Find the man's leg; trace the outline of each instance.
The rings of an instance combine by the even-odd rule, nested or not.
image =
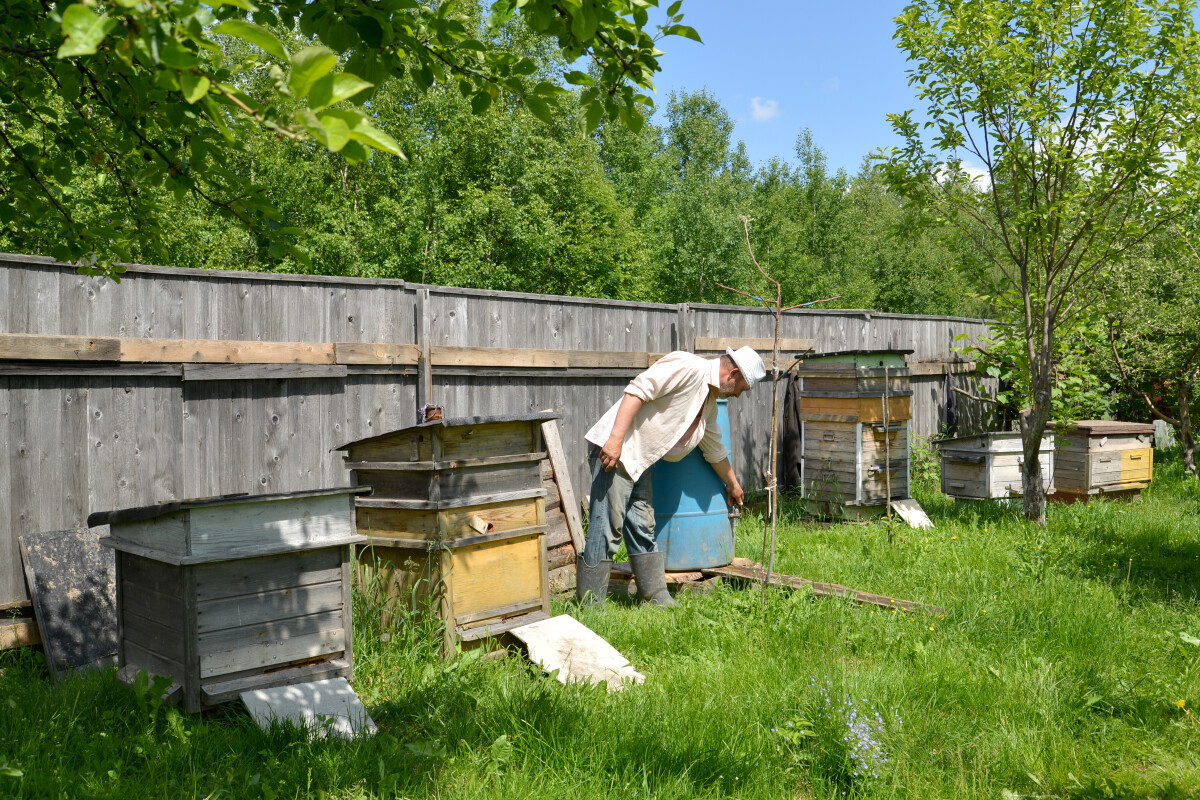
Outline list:
[[[619,531],[632,485],[620,467],[606,472],[599,461],[599,447],[589,444],[589,459],[592,472],[588,535],[583,552],[576,561],[577,585],[577,596],[581,601],[599,604],[605,600],[612,566],[612,559],[619,546]]]
[[[648,469],[633,486],[623,524],[623,532],[639,595],[644,599],[656,605],[676,606],[666,587],[664,566],[665,554],[657,549],[651,475]]]

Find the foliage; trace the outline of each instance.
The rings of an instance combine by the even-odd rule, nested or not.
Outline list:
[[[370,101],[378,89],[403,76],[421,90],[450,86],[479,114],[505,96],[516,97],[536,118],[550,122],[560,98],[571,95],[560,83],[581,87],[575,95],[589,129],[606,118],[640,129],[662,53],[647,28],[653,0],[496,0],[485,25],[471,3],[399,1],[372,4],[307,3],[302,0],[231,0],[210,5],[194,0],[128,0],[52,5],[30,0],[4,0],[5,24],[0,35],[0,118],[0,186],[0,221],[38,231],[53,256],[109,271],[111,257],[128,257],[134,239],[161,239],[166,224],[155,201],[143,197],[147,189],[165,191],[180,201],[193,196],[272,242],[277,254],[305,259],[302,249],[286,246],[288,227],[262,187],[227,164],[246,153],[246,138],[256,127],[284,140],[312,141],[354,165],[370,160],[372,150],[402,156],[397,140],[377,126]],[[566,68],[549,75],[535,61],[499,46],[496,37],[516,15],[537,35],[553,41],[566,65],[586,57],[594,67],[591,74]],[[100,191],[115,193],[123,214],[115,220],[96,212],[95,192],[78,192],[72,184],[77,169],[95,171]],[[656,35],[699,39],[673,2]],[[235,61],[221,44],[231,37],[252,49]],[[298,29],[304,40],[291,49],[276,31]]]
[[[1096,279],[1110,261],[1180,212],[1182,202],[1200,185],[1200,165],[1195,146],[1200,130],[1200,38],[1194,29],[1193,4],[1118,0],[915,0],[897,19],[896,38],[913,63],[909,80],[926,106],[927,121],[919,124],[911,112],[889,115],[894,129],[904,141],[885,161],[887,183],[938,218],[976,235],[999,277],[993,292],[1025,351],[1018,366],[1025,370],[1022,422],[1026,513],[1036,520],[1045,518],[1037,451],[1052,409],[1058,334],[1092,312]],[[986,174],[983,187],[974,184],[965,157]]]
[[[881,780],[887,774],[889,758],[883,740],[889,736],[888,726],[881,712],[865,699],[857,700],[849,693],[838,694],[829,680],[818,683],[815,677],[810,680],[810,703],[803,716],[797,715],[771,731],[779,736],[797,764],[806,766],[823,780],[846,791],[852,787],[859,788],[865,783]],[[894,726],[902,726],[902,719],[895,715]]]
[[[819,685],[879,708],[886,724],[887,769],[848,790],[860,798],[920,797],[1088,796],[1081,787],[1114,785],[1142,797],[1164,798],[1172,781],[1182,796],[1200,793],[1200,727],[1189,714],[1200,701],[1200,542],[1194,521],[1200,509],[1200,483],[1184,479],[1178,455],[1156,462],[1155,481],[1140,501],[1052,507],[1044,530],[992,502],[959,502],[916,487],[936,529],[916,532],[900,525],[890,546],[882,524],[818,526],[794,522],[780,525],[780,572],[943,606],[946,618],[918,616],[797,592],[769,592],[764,606],[758,590],[722,587],[710,596],[683,594],[671,613],[615,600],[599,611],[554,602],[556,613],[570,612],[624,654],[649,680],[622,693],[559,684],[521,657],[438,659],[436,627],[408,620],[385,626],[372,607],[355,594],[355,689],[381,729],[376,737],[358,742],[313,741],[286,727],[262,733],[235,702],[202,716],[165,708],[154,720],[109,670],[51,683],[43,654],[31,648],[0,653],[0,795],[16,798],[75,796],[129,800],[163,797],[496,798],[651,797],[673,799],[839,797],[845,788],[821,762],[846,729],[818,720]],[[763,520],[748,514],[739,526],[738,555],[757,557]],[[772,731],[790,720],[817,734],[791,744]],[[621,735],[597,735],[618,724]]]
[[[1060,325],[1053,342],[1050,420],[1062,424],[1076,420],[1108,418],[1114,402],[1113,388],[1097,354],[1102,352],[1107,340],[1107,328],[1103,320],[1077,317],[1068,325]],[[1032,394],[1031,379],[1033,372],[1029,363],[1025,338],[1013,309],[1021,301],[1012,293],[1000,298],[983,298],[991,308],[1005,310],[991,326],[991,335],[957,349],[978,363],[981,374],[998,381],[999,388],[994,397],[999,417],[1007,419],[1016,419]],[[978,392],[984,392],[984,383],[979,381]]]
[[[981,259],[976,244],[945,229],[905,228],[910,210],[870,167],[853,176],[828,170],[825,154],[806,130],[797,137],[796,159],[751,167],[727,110],[707,91],[674,93],[658,117],[637,130],[607,118],[588,136],[585,111],[560,102],[541,116],[509,90],[483,110],[451,80],[426,86],[409,58],[408,67],[329,108],[360,112],[408,158],[358,157],[352,144],[334,152],[308,135],[299,142],[240,113],[223,117],[237,141],[231,146],[214,130],[198,145],[189,125],[205,126],[208,100],[175,104],[196,119],[181,126],[152,128],[156,116],[106,123],[114,138],[145,134],[153,144],[170,137],[174,153],[197,151],[227,176],[224,192],[200,171],[173,175],[154,151],[141,161],[127,192],[115,175],[129,175],[121,159],[78,159],[79,141],[59,136],[57,122],[10,115],[9,133],[35,143],[41,165],[75,164],[44,173],[77,222],[108,255],[141,263],[382,277],[484,288],[661,301],[746,302],[713,284],[752,285],[758,274],[746,258],[738,216],[752,216],[755,246],[783,283],[790,302],[838,297],[825,307],[861,307],[894,312],[984,315],[988,309],[970,296],[975,285],[960,264]],[[527,79],[549,82],[574,71],[558,42],[536,32],[521,12],[502,24],[468,2],[444,11],[489,47],[490,56],[533,70]],[[290,124],[303,105],[280,94],[278,70],[288,66],[250,40],[212,32],[217,51],[202,51],[203,67],[236,70],[236,90],[259,106],[279,105],[278,125]],[[0,233],[0,250],[63,255],[62,245],[86,246],[50,219],[21,211]],[[268,48],[294,55],[314,46],[313,30],[267,19],[268,9],[251,16],[263,29],[238,28],[252,38],[273,37]],[[114,28],[97,52],[70,68],[96,70],[119,33]],[[70,118],[79,116],[45,80],[35,88]],[[347,49],[327,77],[343,75],[356,63]],[[0,57],[16,65],[19,57],[0,46]],[[593,64],[588,77],[600,81],[603,71]],[[168,91],[147,103],[177,97]]]
[[[1193,474],[1197,473],[1193,419],[1200,411],[1194,389],[1200,376],[1200,256],[1195,217],[1171,226],[1114,268],[1106,285],[1109,354],[1127,388],[1153,415],[1180,428],[1186,469]]]

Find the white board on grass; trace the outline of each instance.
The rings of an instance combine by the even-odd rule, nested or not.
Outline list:
[[[913,497],[900,500],[892,501],[892,506],[905,522],[914,529],[932,529],[934,525],[917,501]]]
[[[530,659],[548,672],[557,671],[557,679],[564,684],[571,682],[605,683],[610,690],[620,690],[630,683],[641,684],[646,678],[636,671],[624,656],[600,636],[569,615],[564,614],[513,629],[509,632],[526,645]]]
[[[312,738],[334,735],[349,738],[373,735],[378,728],[345,678],[335,678],[285,686],[242,692],[240,697],[259,727],[265,731],[275,722],[288,722],[308,729]]]

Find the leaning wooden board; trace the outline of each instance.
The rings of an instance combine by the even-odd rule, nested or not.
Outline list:
[[[1153,465],[1154,425],[1149,424],[1102,420],[1086,420],[1055,428],[1058,441],[1054,473],[1055,494],[1061,499],[1080,499],[1100,495],[1116,495],[1135,498],[1152,481]]]
[[[72,671],[105,668],[117,663],[117,617],[115,607],[115,561],[112,551],[101,546],[99,531],[67,530],[22,535],[20,539],[21,555],[47,662],[54,680],[60,680]]]
[[[189,500],[90,515],[89,525],[109,524],[112,534],[102,541],[116,551],[117,654],[120,680],[131,682],[140,670],[172,678],[186,708],[193,713],[236,698],[244,691],[353,675],[351,577],[352,547],[363,540],[355,533],[353,496],[358,490],[346,488],[293,493]]]

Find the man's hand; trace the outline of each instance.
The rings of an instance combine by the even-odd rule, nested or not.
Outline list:
[[[600,461],[605,471],[610,471],[616,467],[619,461],[623,448],[623,437],[610,437],[600,452]]]
[[[602,448],[600,452],[600,460],[604,471],[610,471],[616,467],[622,454],[624,438],[638,412],[643,405],[643,401],[637,396],[626,393],[621,402],[608,441]]]
[[[740,506],[744,504],[744,492],[738,481],[728,458],[724,458],[721,462],[709,463],[726,487],[728,500],[731,505]]]

